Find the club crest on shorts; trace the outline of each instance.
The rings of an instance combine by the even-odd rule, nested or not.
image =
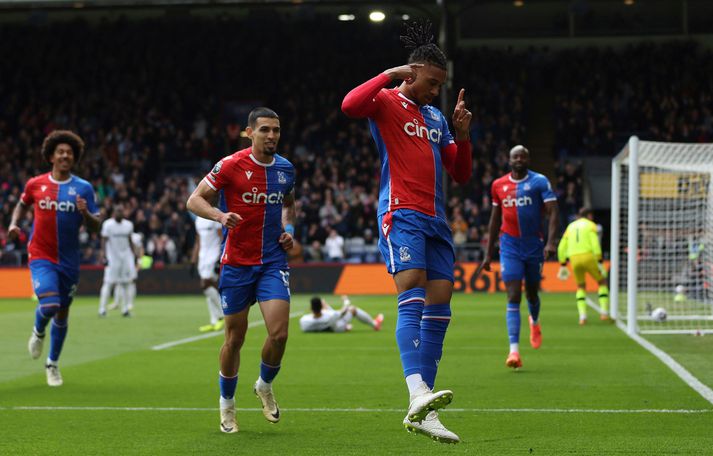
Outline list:
[[[409,248],[407,246],[403,246],[399,248],[399,253],[400,261],[403,262],[407,262],[411,260],[411,256],[409,252]]]
[[[221,295],[221,306],[223,309],[227,309],[228,305],[227,303],[227,299],[225,295]]]
[[[286,184],[287,182],[287,180],[284,172],[280,171],[277,171],[278,181],[278,183],[282,184]]]

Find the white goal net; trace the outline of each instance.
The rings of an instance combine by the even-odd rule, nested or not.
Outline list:
[[[625,325],[629,333],[713,333],[713,208],[713,194],[710,184],[713,171],[713,144],[689,144],[640,141],[634,136],[612,162],[612,206],[610,290],[613,317]]]

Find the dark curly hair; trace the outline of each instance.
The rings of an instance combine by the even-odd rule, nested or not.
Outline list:
[[[47,163],[51,164],[50,158],[59,144],[68,144],[72,149],[74,154],[75,164],[79,162],[83,155],[85,144],[81,137],[69,130],[54,130],[44,139],[41,151],[42,155]]]
[[[411,51],[407,63],[428,63],[445,70],[447,69],[447,58],[441,49],[433,42],[434,38],[432,31],[432,24],[428,21],[420,21],[405,25],[406,31],[405,35],[400,36],[400,40],[404,45],[406,49]]]

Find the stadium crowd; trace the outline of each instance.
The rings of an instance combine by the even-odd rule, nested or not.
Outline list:
[[[100,26],[80,22],[58,23],[43,26],[9,25],[0,30],[0,264],[21,263],[32,224],[31,211],[23,224],[24,236],[10,243],[5,232],[25,181],[47,169],[38,153],[44,136],[56,127],[77,131],[87,143],[86,154],[75,173],[92,182],[105,218],[115,204],[122,203],[156,266],[189,261],[196,231],[184,204],[195,185],[218,159],[246,145],[240,120],[256,105],[272,106],[282,117],[281,153],[295,164],[298,176],[296,237],[303,247],[299,260],[378,262],[376,215],[379,160],[366,122],[349,121],[339,109],[343,95],[359,82],[405,60],[396,25],[364,30],[364,25],[324,22],[267,20],[259,17],[249,21],[182,19],[102,22]],[[556,90],[556,155],[561,159],[555,184],[564,214],[575,213],[582,204],[582,171],[575,159],[589,154],[612,155],[623,143],[622,135],[637,131],[646,139],[693,141],[710,141],[713,137],[711,54],[692,43],[639,45],[619,51],[608,49],[533,53],[480,49],[458,50],[455,87],[464,87],[472,114],[473,175],[468,184],[448,186],[448,209],[459,260],[479,260],[490,215],[490,183],[506,172],[509,148],[527,141],[525,110],[534,75],[554,67],[553,84]],[[97,264],[99,237],[84,233],[82,263]],[[358,40],[324,39],[345,34],[359,36]],[[241,37],[255,37],[256,43],[234,38],[238,29]],[[546,59],[569,62],[561,65],[544,65]]]

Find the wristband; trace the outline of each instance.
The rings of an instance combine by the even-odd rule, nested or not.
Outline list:
[[[295,230],[293,225],[292,224],[288,224],[284,226],[284,231],[292,236],[294,236],[294,232]]]

